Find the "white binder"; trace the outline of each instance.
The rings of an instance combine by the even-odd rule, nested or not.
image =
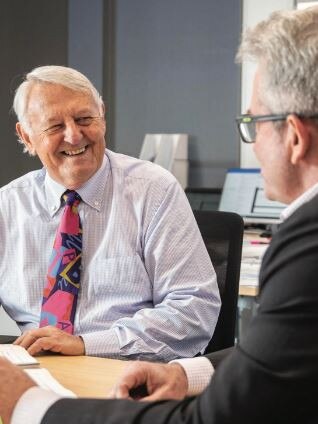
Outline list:
[[[140,154],[140,159],[151,161],[161,166],[171,172],[176,178],[184,189],[187,187],[188,179],[188,134],[146,134]]]

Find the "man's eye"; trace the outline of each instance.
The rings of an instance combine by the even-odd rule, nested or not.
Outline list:
[[[63,128],[63,124],[56,124],[44,130],[45,133],[48,134],[53,134],[57,132]]]
[[[79,125],[87,126],[89,125],[93,122],[94,118],[95,117],[86,116],[84,117],[80,117],[75,119],[75,122]]]

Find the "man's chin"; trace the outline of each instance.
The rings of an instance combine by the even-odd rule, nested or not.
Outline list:
[[[274,193],[269,190],[265,188],[265,196],[268,200],[273,201],[277,201],[277,198]]]

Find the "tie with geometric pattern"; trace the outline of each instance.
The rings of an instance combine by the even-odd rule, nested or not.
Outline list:
[[[46,285],[44,289],[40,322],[40,327],[51,325],[61,329],[73,335],[75,313],[78,294],[80,283],[80,276],[82,249],[82,229],[78,209],[81,198],[76,191],[66,191],[62,197],[65,205],[62,217],[57,231],[46,279]]]

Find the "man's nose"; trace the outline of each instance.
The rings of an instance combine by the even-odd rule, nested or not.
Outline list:
[[[81,128],[77,125],[75,121],[71,120],[73,121],[70,121],[65,124],[64,137],[64,141],[65,141],[71,144],[77,144],[81,141],[83,136],[81,130]]]

